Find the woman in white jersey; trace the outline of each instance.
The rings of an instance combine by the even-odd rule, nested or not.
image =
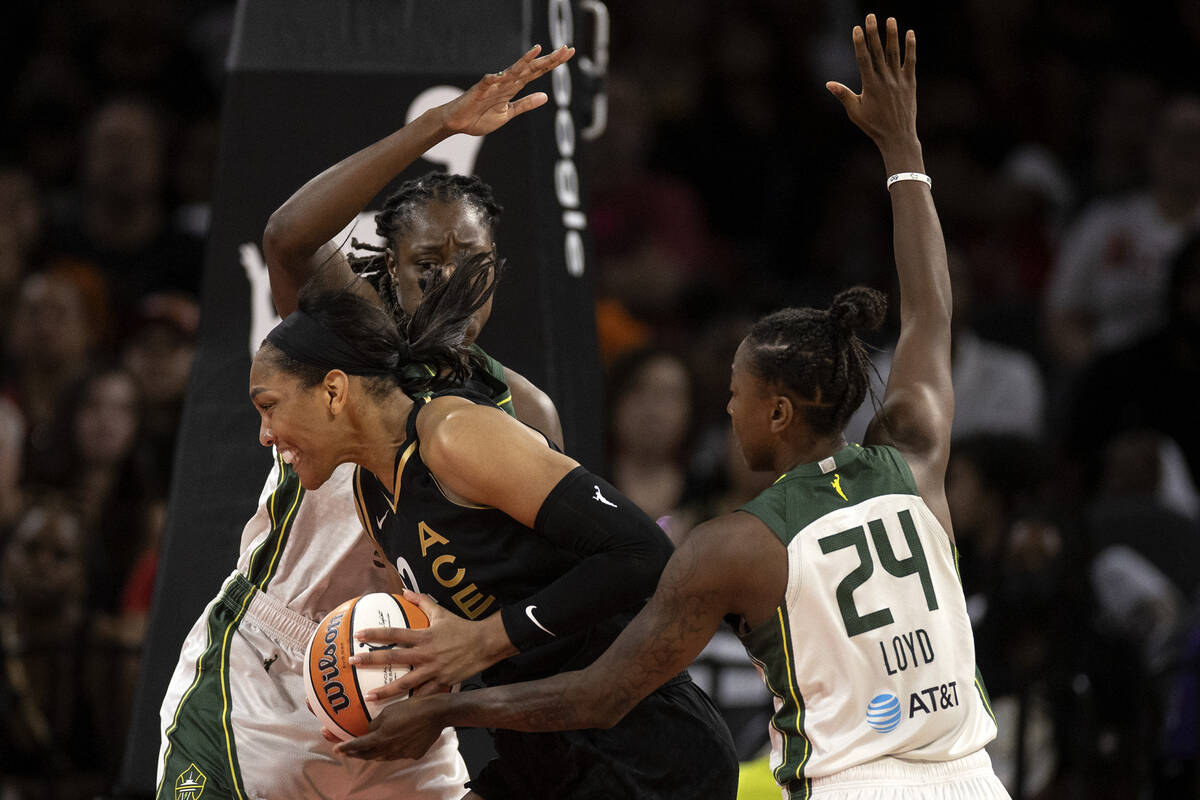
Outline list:
[[[775,698],[771,766],[785,798],[1006,798],[983,747],[997,730],[975,668],[972,634],[956,569],[952,531],[944,490],[954,399],[950,376],[950,290],[945,249],[915,128],[915,35],[908,31],[903,60],[896,23],[889,18],[883,42],[873,14],[852,35],[863,87],[860,95],[833,81],[826,85],[854,122],[876,142],[884,161],[895,223],[895,254],[901,289],[901,334],[881,407],[862,445],[846,443],[843,427],[868,390],[869,358],[854,331],[879,325],[884,315],[884,297],[862,287],[840,293],[829,310],[787,309],[760,320],[739,347],[732,366],[730,416],[748,466],[782,473],[774,485],[740,510],[697,527],[673,555],[648,606],[591,667],[535,682],[407,701],[387,708],[368,735],[338,746],[339,752],[365,758],[419,755],[446,724],[483,725],[529,731],[611,726],[641,697],[694,659],[724,618],[731,617]],[[425,648],[416,636],[404,658],[418,665],[396,688],[429,679]],[[442,610],[420,598],[436,629]]]
[[[424,758],[371,765],[335,756],[303,700],[303,649],[317,621],[344,599],[369,591],[400,591],[401,579],[363,531],[355,509],[350,464],[318,491],[303,491],[295,472],[277,456],[254,515],[244,528],[237,568],[187,636],[161,708],[162,739],[158,770],[158,797],[285,798],[316,800],[407,798],[438,800],[461,797],[467,775],[453,730],[447,730]],[[536,47],[505,71],[487,76],[454,101],[425,113],[397,132],[334,165],[303,186],[271,217],[264,240],[274,302],[283,317],[295,310],[298,287],[317,271],[321,282],[341,287],[354,278],[349,264],[332,240],[372,199],[430,147],[455,132],[484,135],[547,100],[540,92],[509,102],[528,83],[571,58],[569,47],[540,58]],[[381,300],[411,311],[421,299],[423,274],[432,268],[443,270],[461,257],[494,252],[493,230],[499,212],[486,185],[472,177],[439,175],[403,184],[376,220],[388,240]],[[523,377],[488,359],[493,400],[561,445],[561,427],[550,399]],[[487,319],[486,308],[467,330],[471,341]]]

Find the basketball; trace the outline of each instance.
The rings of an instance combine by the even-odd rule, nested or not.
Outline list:
[[[310,641],[305,653],[306,694],[309,706],[324,727],[344,741],[365,734],[372,719],[391,702],[406,699],[408,695],[400,695],[380,701],[366,701],[365,694],[403,676],[410,669],[403,665],[364,666],[356,667],[348,662],[354,652],[395,647],[391,645],[380,646],[354,640],[356,630],[376,627],[419,628],[428,627],[428,618],[416,605],[395,594],[376,592],[349,599],[332,610],[319,624]]]

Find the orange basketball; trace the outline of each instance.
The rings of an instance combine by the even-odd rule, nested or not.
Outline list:
[[[389,703],[405,699],[409,695],[401,695],[380,701],[366,701],[365,694],[399,678],[408,672],[409,666],[395,665],[354,667],[347,660],[356,652],[391,648],[395,645],[374,645],[354,640],[356,630],[375,627],[416,628],[428,627],[428,618],[417,606],[397,594],[375,592],[347,600],[331,611],[319,624],[310,641],[305,654],[306,695],[311,709],[325,727],[344,741],[368,732],[369,722]]]

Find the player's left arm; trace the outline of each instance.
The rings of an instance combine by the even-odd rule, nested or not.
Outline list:
[[[771,617],[783,600],[787,579],[787,561],[783,545],[760,520],[740,511],[701,525],[677,549],[663,573],[653,598],[614,642],[590,667],[540,680],[459,693],[417,697],[387,706],[371,724],[370,733],[336,747],[344,755],[371,759],[420,758],[445,726],[477,726],[523,731],[549,731],[612,727],[644,698],[694,661],[727,614],[738,614],[754,625]]]
[[[900,332],[879,414],[869,427],[864,443],[893,445],[910,465],[919,491],[949,533],[950,529],[944,487],[954,409],[954,394],[951,376],[951,323],[952,297],[944,238],[929,184],[914,180],[900,180],[888,189],[892,206],[894,253],[900,288]],[[916,128],[916,34],[908,29],[902,46],[897,20],[888,17],[881,33],[876,16],[868,14],[863,26],[853,28],[852,40],[862,83],[862,94],[856,94],[840,83],[830,81],[827,86],[842,104],[849,118],[874,141],[883,159],[886,174],[925,173],[923,154]]]

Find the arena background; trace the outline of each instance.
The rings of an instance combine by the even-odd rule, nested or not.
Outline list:
[[[553,43],[554,8],[570,10],[580,57],[572,64],[569,126],[554,101],[483,142],[453,143],[413,169],[473,169],[495,185],[506,212],[498,237],[512,269],[483,344],[554,395],[571,453],[601,470],[628,457],[610,427],[628,402],[650,423],[641,436],[686,419],[674,466],[685,465],[689,492],[673,511],[682,520],[710,514],[728,502],[724,408],[732,344],[749,318],[782,304],[826,305],[833,290],[857,282],[892,289],[890,225],[878,154],[823,89],[826,79],[857,85],[848,29],[866,13],[894,14],[920,41],[918,128],[956,269],[956,309],[969,334],[1004,351],[989,350],[994,368],[1017,361],[1023,382],[972,395],[961,383],[956,434],[954,491],[980,490],[954,512],[979,659],[994,700],[1007,716],[991,754],[1017,797],[1197,797],[1200,534],[1194,483],[1200,448],[1191,388],[1198,381],[1198,323],[1180,294],[1144,304],[1151,338],[1091,353],[1066,353],[1049,292],[1059,264],[1084,251],[1099,265],[1134,268],[1138,281],[1167,268],[1173,245],[1138,261],[1146,225],[1130,224],[1129,199],[1174,192],[1182,199],[1181,238],[1200,225],[1195,131],[1157,157],[1160,113],[1178,97],[1199,91],[1194,53],[1200,52],[1200,3],[1119,0],[864,3],[857,0],[608,0],[612,31],[609,73],[602,83],[585,73],[596,7],[591,1],[12,0],[0,33],[5,124],[0,132],[0,538],[5,556],[0,615],[15,608],[12,535],[45,482],[56,491],[84,495],[71,476],[36,474],[30,454],[51,456],[74,421],[71,387],[52,397],[26,392],[38,364],[58,366],[62,336],[76,335],[81,310],[56,305],[29,337],[29,308],[35,282],[47,275],[74,288],[92,338],[75,354],[71,377],[173,336],[196,348],[183,425],[152,432],[175,448],[132,493],[113,492],[100,517],[113,517],[88,546],[88,579],[102,574],[110,533],[172,492],[161,550],[152,534],[140,546],[134,600],[86,594],[87,636],[65,631],[53,646],[77,659],[51,680],[58,710],[87,710],[73,719],[93,745],[94,759],[45,761],[30,757],[21,721],[0,730],[0,796],[145,795],[157,746],[156,708],[184,631],[232,568],[242,527],[268,466],[244,388],[250,352],[272,319],[257,250],[265,218],[304,178],[403,122],[433,86],[465,86],[535,42]],[[766,731],[761,687],[735,641],[721,639],[695,669],[754,755]],[[166,243],[115,252],[86,227],[97,184],[119,208],[161,210]],[[645,345],[674,354],[688,368],[691,406],[602,376]],[[162,127],[156,137],[126,129],[97,175],[95,131],[110,99],[135,96],[152,106]],[[193,314],[146,304],[145,290],[191,291],[203,301],[197,338]],[[9,668],[27,654],[1,641],[0,697],[13,697]],[[161,175],[148,177],[141,168],[164,151]],[[82,678],[103,674],[99,702]],[[64,607],[79,603],[79,592],[58,587]]]

